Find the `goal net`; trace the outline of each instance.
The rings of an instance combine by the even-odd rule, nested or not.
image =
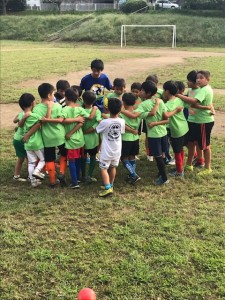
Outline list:
[[[176,48],[176,25],[122,25],[121,28],[121,49],[124,45],[126,48],[126,28],[137,27],[149,28],[156,27],[160,28],[165,27],[172,28],[172,48]]]

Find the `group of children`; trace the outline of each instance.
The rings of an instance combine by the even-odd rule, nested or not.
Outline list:
[[[214,123],[213,93],[209,83],[211,74],[207,71],[192,71],[187,75],[188,87],[187,93],[184,95],[185,87],[182,82],[169,80],[163,84],[163,91],[157,87],[158,79],[156,75],[149,75],[142,84],[137,82],[131,84],[131,92],[126,92],[126,84],[124,78],[116,78],[112,85],[107,75],[103,74],[104,64],[101,60],[97,59],[91,62],[91,73],[82,78],[79,86],[72,86],[65,80],[59,80],[56,85],[57,93],[54,92],[54,87],[48,83],[41,84],[37,89],[42,101],[36,106],[33,94],[25,93],[20,97],[19,102],[22,111],[14,120],[18,125],[13,142],[18,159],[16,164],[14,179],[23,181],[20,175],[23,162],[27,156],[29,179],[33,188],[39,186],[45,177],[49,177],[50,187],[55,188],[58,180],[63,187],[67,185],[65,173],[68,166],[70,172],[71,188],[77,189],[81,180],[89,184],[98,180],[92,176],[96,165],[96,154],[100,153],[99,163],[103,184],[99,196],[104,197],[113,193],[113,186],[116,175],[116,168],[121,161],[128,174],[125,180],[132,185],[141,179],[136,170],[136,160],[139,153],[139,137],[142,131],[146,134],[145,144],[148,160],[154,157],[158,170],[158,174],[154,184],[161,185],[169,183],[165,166],[166,163],[173,163],[173,158],[170,153],[170,144],[173,148],[175,169],[168,175],[177,178],[183,178],[184,170],[193,171],[193,165],[203,168],[197,175],[204,176],[212,173],[211,164],[210,136]],[[188,156],[186,165],[184,165],[184,146],[188,147]],[[87,156],[90,160],[89,170],[87,174],[86,167]],[[56,176],[56,161],[58,155],[59,172]]]

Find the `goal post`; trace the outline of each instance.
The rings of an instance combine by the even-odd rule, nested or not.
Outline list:
[[[167,27],[172,28],[173,33],[172,36],[172,48],[176,48],[176,25],[122,25],[121,28],[121,49],[123,46],[123,44],[126,48],[126,28],[133,27],[143,27],[147,28],[156,27]]]

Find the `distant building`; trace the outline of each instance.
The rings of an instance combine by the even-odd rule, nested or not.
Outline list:
[[[26,4],[30,9],[35,10],[41,10],[41,0],[26,0]]]

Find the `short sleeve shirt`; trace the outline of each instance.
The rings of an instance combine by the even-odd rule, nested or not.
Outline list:
[[[23,136],[23,127],[18,127],[14,135],[14,139],[20,141],[22,140]],[[22,118],[24,114],[24,112],[20,112],[18,116],[18,117],[19,122]]]
[[[121,113],[120,116],[121,118],[125,120],[125,124],[133,129],[138,130],[139,127],[142,119],[141,116],[137,118],[133,119],[134,118],[130,118]],[[135,135],[132,133],[127,131],[126,130],[124,134],[122,134],[122,140],[125,141],[135,141],[139,139],[139,134]]]
[[[25,143],[25,150],[33,151],[40,150],[44,148],[44,146],[40,129],[39,129],[34,133],[32,134],[27,143]],[[26,120],[24,124],[23,129],[24,134],[25,134],[37,123],[38,123],[41,118],[40,116],[32,112],[28,118]]]

